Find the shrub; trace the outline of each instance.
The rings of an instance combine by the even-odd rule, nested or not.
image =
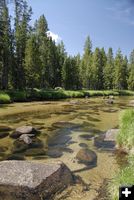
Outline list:
[[[27,95],[26,91],[9,91],[8,93],[10,96],[12,100],[12,101],[17,102],[23,102],[27,101]]]
[[[11,101],[10,96],[8,94],[4,93],[0,93],[0,103],[3,104],[10,103]]]

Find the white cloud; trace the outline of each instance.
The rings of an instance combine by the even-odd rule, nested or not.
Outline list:
[[[51,37],[53,41],[54,40],[57,44],[60,40],[61,42],[61,37],[57,34],[54,33],[50,31],[47,32],[48,37]]]

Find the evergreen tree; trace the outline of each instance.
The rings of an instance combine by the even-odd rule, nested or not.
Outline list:
[[[115,65],[114,81],[114,87],[117,89],[125,89],[126,85],[125,87],[127,80],[127,67],[125,63],[126,61],[124,62],[123,56],[120,49],[117,51],[117,53],[115,59],[114,65]]]
[[[102,58],[101,50],[98,48],[96,48],[94,53],[93,55],[93,59],[91,71],[92,75],[91,84],[91,89],[98,90],[103,89],[103,77],[102,79],[103,73]]]
[[[92,75],[91,71],[92,55],[92,43],[89,36],[88,36],[85,42],[84,48],[84,52],[81,64],[81,72],[80,70],[81,78],[82,86],[85,88],[90,88],[91,82],[90,84],[91,80],[90,82]]]
[[[65,47],[63,41],[61,41],[57,46],[57,63],[58,61],[57,65],[58,63],[57,67],[57,71],[56,80],[55,80],[57,84],[56,86],[57,86],[61,87],[62,85],[62,68],[65,60],[67,56],[67,54],[65,50]]]
[[[40,88],[40,84],[41,70],[41,65],[39,57],[39,48],[36,35],[34,34],[32,34],[28,40],[27,39],[25,54],[25,65],[26,81],[26,85],[28,88],[32,88],[36,87]]]
[[[25,87],[25,76],[24,65],[25,53],[26,43],[28,38],[28,34],[30,27],[29,28],[29,23],[32,12],[31,8],[29,8],[26,1],[24,0],[14,0],[15,4],[15,52],[16,64],[14,68],[13,69],[13,74],[14,74],[13,78],[14,88],[20,89],[24,89]],[[21,78],[21,82],[20,80]]]
[[[69,57],[66,58],[63,66],[62,73],[63,87],[68,90],[71,89],[75,90],[78,89],[79,85],[79,75],[78,66],[76,60],[76,58],[73,58],[69,56]]]
[[[113,52],[112,48],[109,48],[107,56],[107,60],[106,65],[104,68],[104,88],[110,90],[108,89],[113,89],[114,72],[114,63]]]
[[[11,44],[10,35],[11,37],[11,32],[10,21],[9,14],[6,2],[5,0],[2,0],[0,6],[0,39],[0,67],[1,73],[0,77],[1,81],[1,89],[8,89],[8,80],[9,74],[10,60],[11,54],[10,50]]]
[[[47,88],[51,85],[49,85],[50,81],[50,62],[49,64],[50,51],[49,46],[50,48],[50,38],[47,37],[47,33],[48,29],[47,21],[44,15],[43,15],[38,19],[40,20],[36,21],[35,27],[35,31],[37,35],[39,47],[39,52],[41,64],[41,74],[40,87],[43,88]]]
[[[134,90],[134,49],[131,53],[130,58],[130,62],[129,71],[128,84],[128,89],[133,90]]]

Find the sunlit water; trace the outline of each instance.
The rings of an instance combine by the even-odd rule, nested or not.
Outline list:
[[[93,138],[103,133],[109,129],[118,127],[120,111],[130,107],[129,102],[133,97],[116,97],[112,105],[107,105],[102,97],[101,98],[81,99],[69,100],[54,102],[47,102],[21,103],[3,106],[0,106],[0,126],[10,126],[14,129],[23,125],[31,125],[36,128],[40,129],[41,133],[38,137],[42,142],[44,146],[38,146],[38,148],[32,148],[24,149],[19,152],[15,152],[14,138],[13,140],[8,136],[4,138],[0,139],[0,160],[12,159],[35,160],[43,162],[62,160],[75,174],[80,176],[89,187],[88,191],[84,190],[80,185],[75,185],[69,188],[55,198],[58,199],[75,200],[79,199],[88,200],[94,199],[97,194],[98,190],[104,181],[105,180],[110,180],[120,167],[119,163],[120,159],[117,159],[115,152],[98,148],[94,146]],[[76,159],[76,155],[81,148],[85,147],[88,148],[96,152],[97,156],[97,165],[87,169],[84,164],[79,164]]]

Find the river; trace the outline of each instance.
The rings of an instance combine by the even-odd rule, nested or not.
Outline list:
[[[115,152],[108,149],[98,148],[94,145],[94,137],[95,137],[105,132],[109,129],[118,127],[119,121],[119,115],[120,111],[130,107],[129,102],[133,97],[115,97],[114,104],[107,104],[102,97],[98,98],[78,99],[69,100],[71,99],[60,101],[37,102],[27,103],[16,103],[8,105],[0,105],[0,126],[10,126],[14,129],[24,125],[30,125],[36,128],[40,129],[41,133],[38,137],[43,145],[36,148],[28,149],[23,149],[19,152],[12,151],[15,149],[14,139],[12,139],[8,136],[0,139],[0,148],[5,149],[0,152],[0,160],[11,159],[16,159],[35,160],[39,162],[54,162],[58,160],[63,161],[75,174],[80,176],[85,183],[87,184],[89,189],[85,189],[79,184],[71,186],[60,194],[54,199],[58,200],[62,199],[69,200],[76,200],[80,199],[87,200],[94,200],[98,194],[98,190],[105,180],[109,181],[114,175],[120,167],[120,158],[115,153]],[[97,154],[97,165],[90,168],[86,168],[84,164],[77,163],[76,155],[80,149],[85,147],[91,149]]]

